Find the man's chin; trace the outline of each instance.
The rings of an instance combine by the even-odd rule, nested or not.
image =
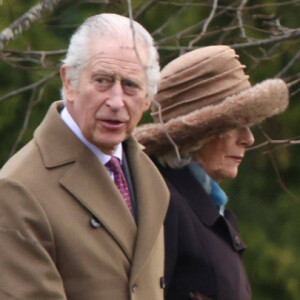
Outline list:
[[[91,142],[93,144],[104,153],[110,155],[112,155],[115,151],[118,145],[124,141],[126,139],[124,138],[125,139],[105,140],[101,140],[101,142],[97,141]]]

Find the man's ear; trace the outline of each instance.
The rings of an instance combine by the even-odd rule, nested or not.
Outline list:
[[[63,85],[64,93],[65,93],[66,101],[74,102],[72,101],[74,100],[73,97],[74,93],[73,88],[71,84],[70,80],[67,75],[67,73],[66,66],[63,65],[60,69],[60,74]]]
[[[148,110],[150,106],[152,101],[151,100],[147,94],[146,97],[144,104],[144,112]]]

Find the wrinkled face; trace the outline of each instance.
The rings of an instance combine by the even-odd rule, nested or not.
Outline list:
[[[117,38],[109,37],[103,37],[99,39],[92,40],[89,46],[89,60],[82,70],[76,88],[72,86],[66,75],[66,71],[63,66],[61,71],[67,102],[67,108],[74,120],[78,125],[84,137],[90,142],[95,145],[105,153],[112,154],[117,145],[127,139],[138,123],[144,111],[149,108],[150,102],[147,96],[147,90],[148,90],[145,66],[148,61],[147,51],[143,46],[138,47],[138,57],[133,45],[131,34]]]
[[[254,143],[254,138],[251,130],[247,127],[242,127],[228,131],[209,140],[198,150],[193,153],[193,155],[196,160],[202,166],[209,176],[219,183],[225,179],[231,179],[237,176],[238,172],[238,168],[245,154],[245,149]]]

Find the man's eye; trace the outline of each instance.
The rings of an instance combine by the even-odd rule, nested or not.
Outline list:
[[[97,78],[96,81],[101,84],[104,84],[108,82],[108,80],[104,78]]]
[[[123,81],[123,84],[122,82],[124,92],[129,95],[134,95],[138,93],[140,89],[139,85],[137,83],[130,81]]]
[[[99,77],[95,78],[95,85],[96,83],[95,87],[100,90],[103,91],[107,90],[108,89],[112,86],[113,82],[114,81],[110,78],[104,77]]]
[[[134,88],[138,88],[138,85],[135,83],[131,81],[124,81],[123,84],[125,87]]]

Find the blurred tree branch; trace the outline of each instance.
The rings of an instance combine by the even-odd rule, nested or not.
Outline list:
[[[55,77],[59,76],[59,72],[57,71],[53,73],[39,81],[29,85],[13,91],[1,97],[0,98],[0,103],[7,99],[8,99],[24,92],[26,92],[30,90],[34,90],[44,85],[49,81]]]
[[[281,176],[280,171],[278,167],[278,165],[274,157],[273,152],[274,151],[267,151],[262,154],[264,154],[268,156],[272,164],[274,171],[276,175],[276,180],[277,182],[283,190],[285,192],[290,196],[290,198],[294,200],[294,201],[298,201],[300,200],[299,196],[295,195],[287,186]]]
[[[19,35],[30,28],[31,24],[36,22],[42,19],[46,14],[51,13],[54,9],[56,7],[60,4],[69,0],[45,0],[33,7],[27,12],[20,17],[20,18],[16,20],[8,27],[1,32],[0,33],[0,51],[4,49],[7,44],[12,40],[13,40]]]

